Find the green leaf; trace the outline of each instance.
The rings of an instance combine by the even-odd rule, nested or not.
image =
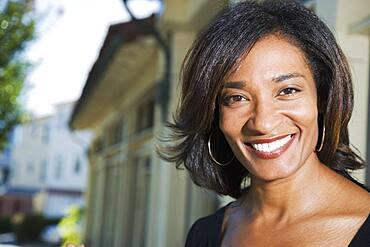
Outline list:
[[[35,23],[32,12],[26,0],[8,0],[0,3],[0,90],[0,150],[4,148],[6,143],[8,134],[16,124],[20,122],[23,113],[18,102],[18,98],[22,91],[25,79],[29,68],[29,64],[22,56],[28,43],[34,38],[35,30]]]

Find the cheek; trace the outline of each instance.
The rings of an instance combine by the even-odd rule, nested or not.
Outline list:
[[[296,103],[295,105],[292,109],[293,114],[296,116],[298,122],[299,122],[304,125],[308,124],[312,124],[312,122],[317,122],[318,113],[317,112],[316,105],[310,104],[304,103],[306,102]]]
[[[298,102],[290,112],[292,113],[292,117],[297,124],[301,130],[301,131],[305,133],[308,138],[308,139],[312,139],[312,140],[315,144],[317,140],[318,130],[318,123],[317,121],[318,117],[318,113],[316,103],[315,101],[310,102],[304,101],[300,102]]]
[[[219,126],[220,130],[224,133],[225,136],[232,136],[236,134],[240,133],[241,130],[245,122],[247,117],[247,113],[245,111],[238,109],[239,110],[233,109],[225,109],[221,107],[219,113]]]

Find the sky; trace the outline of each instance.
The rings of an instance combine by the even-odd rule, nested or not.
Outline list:
[[[87,78],[88,73],[96,59],[108,30],[109,25],[128,20],[128,15],[124,10],[124,6],[121,0],[35,0],[35,11],[38,22],[36,38],[30,45],[26,55],[33,65],[27,80],[22,101],[26,110],[37,116],[43,116],[51,114],[55,104],[76,100],[79,98]],[[142,18],[160,10],[158,1],[148,0],[130,0],[129,5],[137,17]]]

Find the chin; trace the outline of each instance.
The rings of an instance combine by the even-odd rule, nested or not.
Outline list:
[[[291,174],[287,172],[288,173],[284,173],[280,172],[280,173],[269,174],[257,175],[258,176],[251,175],[252,180],[253,179],[256,179],[260,181],[266,182],[272,182],[277,181],[283,179],[289,178]]]
[[[250,173],[251,179],[255,179],[266,182],[271,182],[276,181],[282,179],[286,179],[294,175],[296,172],[301,166],[296,163],[298,165],[285,165],[288,164],[284,162],[280,162],[276,163],[270,160],[271,161],[265,162],[268,164],[254,164],[258,166],[254,166],[256,167],[245,166],[246,168]]]
[[[289,178],[291,175],[291,173],[287,172],[276,172],[267,174],[266,173],[262,174],[255,174],[257,175],[251,174],[251,179],[253,179],[265,182],[272,182],[283,179]]]

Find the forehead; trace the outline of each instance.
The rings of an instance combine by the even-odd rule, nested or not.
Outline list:
[[[251,49],[248,53],[241,58],[235,71],[228,76],[226,81],[235,80],[241,80],[246,78],[239,78],[242,77],[246,77],[252,79],[262,79],[267,80],[273,78],[275,78],[281,74],[292,73],[299,73],[312,78],[312,74],[308,63],[302,50],[287,39],[279,36],[271,35],[259,40]]]

